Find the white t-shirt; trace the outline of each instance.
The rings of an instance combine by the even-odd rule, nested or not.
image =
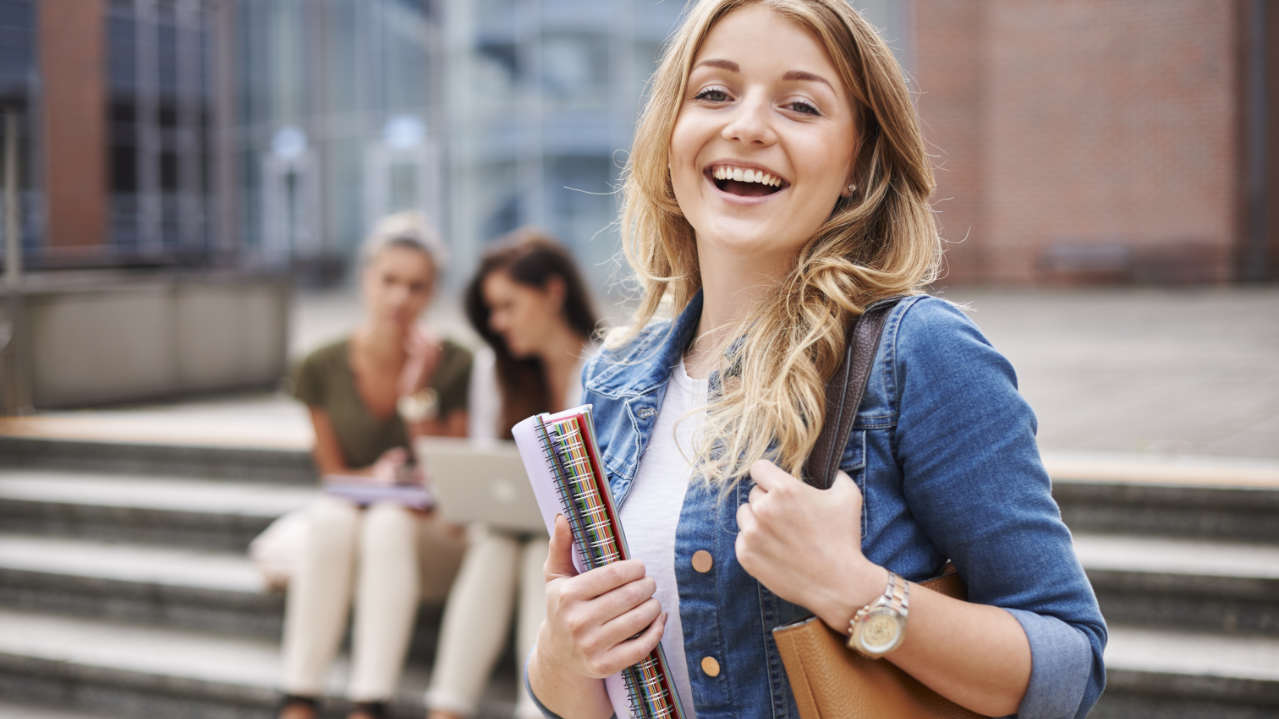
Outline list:
[[[709,380],[689,378],[682,361],[673,369],[649,444],[640,461],[632,487],[620,511],[620,518],[632,557],[643,561],[647,574],[655,579],[657,587],[655,596],[668,616],[661,643],[686,716],[695,719],[689,675],[684,651],[674,561],[675,534],[685,494],[692,474],[693,438],[704,424]],[[606,679],[606,690],[617,717],[625,719],[631,716],[625,685],[618,674]]]
[[[468,392],[468,437],[475,439],[498,439],[497,425],[501,408],[501,395],[497,377],[496,356],[491,348],[485,345],[474,352]],[[572,407],[580,404],[583,391],[580,380],[581,372],[586,360],[598,349],[596,344],[586,344],[574,372],[574,380],[566,387],[565,407]]]

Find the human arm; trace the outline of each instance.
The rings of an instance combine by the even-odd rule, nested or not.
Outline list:
[[[408,462],[408,452],[403,447],[394,447],[386,451],[372,464],[362,467],[352,467],[348,466],[342,452],[336,431],[327,410],[316,406],[308,406],[308,411],[312,425],[314,437],[312,449],[313,460],[321,476],[340,475],[367,477],[386,484],[392,484],[397,481],[402,467]]]
[[[842,471],[827,492],[809,486],[763,459],[750,468],[755,483],[748,501],[738,509],[737,557],[743,568],[781,598],[809,608],[833,630],[846,634],[851,616],[885,590],[887,570],[870,562],[860,551],[861,541],[861,491]],[[1015,713],[1030,675],[1030,651],[1020,625],[1004,610],[957,600],[911,583],[907,628],[903,643],[885,657],[940,694],[969,709],[992,717]]]
[[[638,662],[658,645],[666,618],[653,594],[657,588],[653,579],[645,576],[643,564],[637,560],[626,560],[577,574],[572,562],[571,536],[567,520],[557,515],[545,564],[547,612],[527,667],[529,690],[542,706],[560,716],[588,719],[609,717],[613,712],[602,679]]]
[[[415,328],[406,339],[406,360],[397,382],[398,395],[406,397],[429,393],[434,405],[425,417],[404,417],[406,431],[410,439],[425,436],[466,437],[469,423],[468,394],[472,365],[470,353],[455,344],[445,342],[420,328]]]
[[[1019,625],[1030,651],[1029,677],[1016,711],[1021,718],[1084,716],[1098,697],[1106,679],[1101,655],[1106,641],[1106,627],[1050,491],[1050,483],[1035,446],[1033,414],[1018,393],[1011,365],[984,340],[974,325],[950,304],[932,298],[911,301],[904,315],[887,324],[876,364],[881,368],[876,387],[897,410],[890,433],[892,470],[878,474],[868,466],[865,482],[883,492],[900,492],[919,537],[927,537],[929,553],[952,560],[967,585],[969,604],[997,607]],[[929,605],[945,606],[914,585],[902,661],[907,662],[913,635],[928,624]],[[966,620],[942,625],[938,652],[964,645],[956,640]],[[964,651],[966,662],[981,660],[972,644]],[[859,595],[844,611],[863,605],[869,599]],[[815,610],[818,597],[796,602]],[[874,419],[889,417],[881,404]],[[880,547],[881,562],[892,552]],[[873,584],[882,592],[883,574]]]
[[[489,347],[483,346],[474,353],[468,386],[468,426],[467,435],[473,439],[496,439],[498,435],[497,429],[500,411],[500,392],[497,380],[495,354]]]

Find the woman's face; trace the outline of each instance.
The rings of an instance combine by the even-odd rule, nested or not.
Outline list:
[[[563,303],[563,282],[552,276],[544,289],[516,282],[506,271],[498,270],[489,273],[483,280],[481,288],[484,302],[489,312],[489,325],[492,331],[501,336],[512,355],[525,358],[538,354],[547,337],[551,336],[554,323],[558,323]]]
[[[686,219],[696,232],[700,247],[708,243],[766,261],[792,262],[798,251],[828,217],[850,181],[857,141],[850,97],[817,37],[763,5],[753,5],[730,12],[713,26],[694,59],[670,143],[670,169],[675,196]]]
[[[367,313],[374,324],[405,330],[413,324],[428,305],[431,299],[435,272],[433,262],[424,252],[410,248],[391,245],[383,248],[375,254],[365,267],[363,279],[363,290]]]

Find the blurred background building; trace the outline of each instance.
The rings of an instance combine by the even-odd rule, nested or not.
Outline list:
[[[616,188],[648,77],[684,3],[667,0],[0,0],[0,106],[5,194],[2,253],[9,284],[27,298],[9,303],[0,335],[33,348],[5,364],[39,386],[39,374],[82,372],[83,367],[48,365],[43,357],[71,354],[90,323],[94,346],[139,343],[176,358],[147,372],[174,378],[161,393],[266,383],[284,363],[282,341],[245,368],[226,364],[285,330],[288,281],[327,285],[346,279],[357,247],[374,218],[399,209],[423,209],[441,225],[456,268],[448,283],[455,289],[487,242],[524,223],[544,227],[574,248],[599,292],[612,292],[617,263]],[[1274,280],[1279,274],[1279,120],[1273,106],[1279,74],[1279,13],[1263,0],[1173,0],[1157,3],[1086,0],[1065,5],[1027,0],[865,0],[855,3],[884,32],[912,78],[938,171],[936,207],[948,241],[948,283],[1229,283]],[[227,349],[222,366],[184,350],[175,328],[190,325],[199,318]],[[92,323],[60,301],[72,272],[78,298],[101,313]],[[141,281],[169,283],[152,301],[120,294]],[[260,328],[216,321],[237,315],[273,318]],[[112,286],[115,309],[83,294]],[[109,321],[139,310],[152,321]]]
[[[683,6],[675,0],[270,0],[0,0],[0,101],[17,122],[18,219],[26,268],[39,269],[96,266],[284,266],[321,281],[338,277],[372,219],[394,209],[420,208],[437,218],[464,268],[485,242],[525,222],[543,226],[575,246],[590,267],[615,257],[615,187],[648,75]],[[949,241],[951,281],[1230,281],[1274,278],[1279,238],[1271,202],[1278,192],[1274,111],[1279,14],[1260,1],[1179,0],[1159,3],[911,2],[860,2],[861,8],[888,36],[917,84],[926,132],[937,153],[940,218]]]
[[[18,114],[23,260],[26,268],[197,266],[290,266],[321,282],[338,276],[373,219],[396,209],[420,208],[439,220],[461,267],[478,254],[481,244],[526,222],[545,227],[576,247],[588,262],[607,262],[615,253],[615,188],[648,76],[684,5],[676,0],[477,0],[0,0],[0,80],[6,107]],[[883,0],[865,6],[893,36],[905,37],[906,7]]]

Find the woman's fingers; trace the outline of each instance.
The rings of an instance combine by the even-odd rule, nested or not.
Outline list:
[[[639,635],[623,640],[601,655],[591,666],[591,675],[597,678],[603,678],[617,673],[624,669],[637,663],[647,657],[658,645],[664,632],[667,614],[659,611],[656,617],[651,620]]]
[[[770,492],[785,488],[798,482],[797,479],[770,461],[761,459],[753,463],[749,470],[750,475],[760,489],[765,492]]]
[[[572,560],[572,538],[568,523],[564,516],[557,514],[554,521],[552,535],[550,539],[547,559],[544,565],[544,573],[545,581],[549,582],[554,579],[575,576],[577,572]]]
[[[590,570],[573,578],[572,582],[564,584],[560,595],[579,600],[591,600],[606,594],[626,584],[639,580],[645,576],[645,569],[641,560],[631,559],[614,563]]]
[[[618,645],[641,633],[662,613],[661,604],[654,598],[650,597],[621,614],[602,624],[596,639],[598,649],[604,650]]]
[[[605,624],[615,618],[619,618],[643,604],[654,596],[656,589],[656,582],[650,577],[645,576],[637,580],[631,581],[595,598],[592,609]],[[637,627],[632,630],[632,634],[639,631],[642,627]],[[644,624],[650,622],[653,617],[648,617]]]

